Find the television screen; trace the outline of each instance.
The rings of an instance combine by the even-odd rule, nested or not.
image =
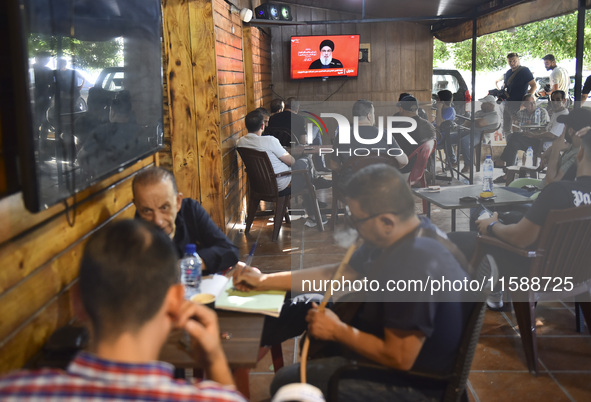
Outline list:
[[[320,36],[291,36],[291,61],[290,70],[292,79],[320,78],[333,77],[357,77],[358,73],[359,46],[360,40],[359,35],[324,35]]]
[[[26,207],[32,211],[38,211],[53,205],[157,151],[162,146],[162,73],[161,50],[161,0],[8,0],[0,8],[0,14],[6,15],[6,22],[0,29],[10,47],[1,46],[3,62],[0,68],[1,76],[10,77],[9,86],[0,97],[3,115],[11,118],[1,119],[2,132],[15,136],[19,141],[20,180]]]

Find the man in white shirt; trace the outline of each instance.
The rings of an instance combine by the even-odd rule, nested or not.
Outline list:
[[[550,81],[550,90],[548,91],[542,90],[539,92],[540,96],[550,96],[554,91],[559,90],[563,91],[567,95],[569,90],[570,84],[570,78],[568,72],[565,68],[557,66],[554,55],[548,54],[543,57],[545,67],[547,71],[551,71],[549,79]]]
[[[295,170],[308,169],[308,159],[302,159],[295,160],[281,145],[278,139],[272,136],[262,136],[265,127],[264,122],[264,117],[260,111],[255,110],[248,113],[245,118],[245,125],[249,133],[238,140],[237,147],[241,147],[253,149],[266,152],[272,165],[273,169],[276,174],[288,171],[292,168]],[[316,201],[304,195],[304,206],[309,217],[305,225],[308,227],[313,227],[317,225],[312,212],[314,210]],[[277,177],[279,195],[286,195],[291,193],[290,183],[292,179],[291,175]],[[294,178],[294,186],[304,186],[303,182],[297,174]]]

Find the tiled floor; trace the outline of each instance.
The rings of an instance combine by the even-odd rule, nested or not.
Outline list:
[[[508,308],[502,312],[487,312],[468,384],[470,399],[474,401],[586,401],[591,400],[591,337],[587,329],[583,334],[575,332],[573,303],[549,302],[537,304],[537,329],[539,346],[540,374],[537,378],[529,374],[512,310]],[[340,262],[345,250],[335,245],[329,224],[325,232],[303,226],[304,220],[294,216],[291,225],[283,225],[279,239],[276,243],[271,242],[272,218],[267,216],[256,219],[249,235],[240,234],[233,240],[240,248],[244,259],[254,241],[260,242],[252,264],[267,272],[286,270]],[[269,385],[273,377],[273,370],[270,354],[267,354],[250,373],[251,401],[269,401]],[[444,231],[450,231],[450,212],[433,208],[431,219]],[[289,340],[283,344],[284,362],[288,364],[295,362],[299,354],[297,340]],[[468,216],[460,210],[457,215],[457,230],[468,230]],[[319,198],[330,203],[330,190],[320,190]],[[422,212],[422,204],[417,200],[417,212]],[[448,183],[437,182],[443,186]],[[495,177],[501,174],[495,171]]]

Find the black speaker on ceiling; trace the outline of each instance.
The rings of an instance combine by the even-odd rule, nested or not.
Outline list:
[[[255,14],[257,19],[278,20],[282,20],[289,21],[293,20],[290,6],[286,5],[281,5],[270,3],[265,3],[255,8]]]

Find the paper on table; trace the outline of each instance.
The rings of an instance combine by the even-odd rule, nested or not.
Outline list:
[[[228,280],[221,292],[217,294],[215,305],[215,309],[256,313],[277,317],[279,316],[282,307],[286,292],[284,291],[254,291],[244,292],[233,289],[232,280]]]
[[[228,283],[229,279],[223,275],[210,275],[202,278],[201,287],[201,293],[207,293],[212,294],[216,296],[220,293],[227,283]]]

